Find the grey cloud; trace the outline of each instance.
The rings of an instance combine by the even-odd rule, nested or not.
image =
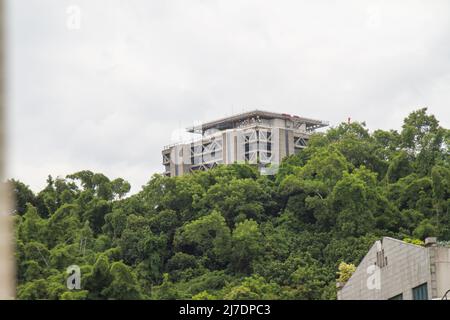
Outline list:
[[[47,174],[64,175],[84,168],[128,179],[136,192],[155,172],[162,171],[160,151],[163,146],[170,143],[173,132],[194,123],[254,108],[286,112],[330,121],[334,125],[351,117],[355,120],[366,121],[370,128],[400,128],[403,117],[418,107],[426,106],[448,127],[449,123],[448,108],[450,79],[449,40],[450,3],[446,1],[294,1],[205,1],[84,0],[62,1],[40,0],[10,0],[8,27],[9,147],[9,175],[28,183],[35,191],[43,186]],[[74,4],[83,9],[81,30],[71,31],[66,28],[66,7]]]

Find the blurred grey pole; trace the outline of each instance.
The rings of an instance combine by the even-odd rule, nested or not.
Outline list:
[[[10,194],[4,182],[5,178],[5,164],[6,158],[5,154],[6,146],[6,132],[5,128],[6,124],[5,114],[6,110],[5,103],[6,99],[5,92],[5,66],[4,61],[5,55],[4,30],[5,19],[4,12],[4,1],[0,0],[0,299],[14,299],[15,295],[15,277],[13,247],[13,236]]]

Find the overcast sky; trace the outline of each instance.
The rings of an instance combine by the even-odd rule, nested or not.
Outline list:
[[[156,172],[162,172],[161,148],[176,139],[180,130],[195,123],[257,108],[326,120],[334,126],[350,117],[356,121],[365,121],[370,129],[399,129],[405,115],[424,105],[448,128],[450,123],[450,1],[302,1],[222,0],[9,0],[8,5],[8,60],[9,154],[8,175],[24,182],[36,191],[44,187],[47,175],[61,176],[85,169],[104,173],[111,178],[122,177],[130,181],[135,193]],[[76,12],[68,8],[74,5],[81,9],[80,29],[76,28]]]

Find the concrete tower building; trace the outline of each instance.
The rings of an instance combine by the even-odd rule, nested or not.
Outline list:
[[[166,176],[179,176],[197,170],[207,170],[220,164],[247,163],[258,165],[262,169],[270,164],[278,165],[284,157],[296,153],[305,147],[311,134],[315,129],[327,126],[329,122],[318,120],[310,119],[293,115],[256,110],[224,118],[187,128],[188,132],[199,135],[190,141],[165,146],[162,153]]]

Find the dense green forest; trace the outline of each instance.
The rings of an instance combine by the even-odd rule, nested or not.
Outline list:
[[[49,175],[45,189],[35,194],[23,182],[11,180],[16,198],[15,222],[16,226],[18,299],[335,299],[338,267],[341,262],[357,264],[377,238],[385,236],[423,240],[426,236],[436,236],[441,240],[450,240],[450,166],[449,157],[450,131],[440,126],[438,121],[423,108],[412,113],[404,120],[401,130],[368,132],[364,123],[344,123],[323,133],[317,133],[312,136],[308,147],[298,154],[285,158],[276,175],[260,175],[255,167],[244,164],[225,166],[180,177],[153,175],[139,193],[126,197],[131,187],[123,178],[111,180],[101,173],[82,171],[55,180]],[[66,267],[79,264],[81,271],[81,290],[66,289]]]

